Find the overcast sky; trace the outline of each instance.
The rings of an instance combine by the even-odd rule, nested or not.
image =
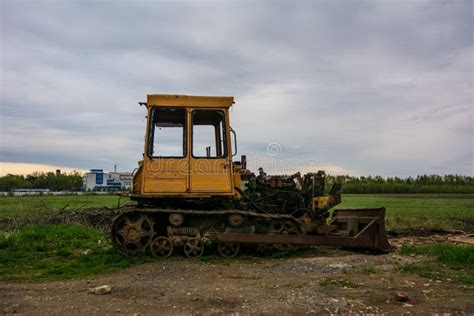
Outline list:
[[[326,168],[333,172],[362,175],[407,176],[427,173],[446,174],[451,173],[474,174],[474,78],[473,1],[218,1],[214,2],[60,1],[1,1],[1,58],[0,161],[69,167],[83,170],[93,168],[133,170],[142,156],[145,127],[145,109],[138,106],[137,101],[146,101],[146,94],[158,93],[236,96],[236,102],[231,113],[233,128],[238,132],[239,154],[247,154],[252,167],[267,157],[268,144],[276,143],[280,152],[272,158],[291,162],[283,170]]]

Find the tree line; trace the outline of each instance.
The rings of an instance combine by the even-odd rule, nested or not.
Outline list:
[[[327,175],[326,180],[326,187],[328,191],[334,183],[342,183],[342,193],[366,194],[389,193],[474,193],[474,177],[459,175],[420,175],[416,177],[401,178],[397,177],[365,176],[356,177],[347,175]],[[82,178],[81,174],[77,172],[57,174],[52,172],[45,173],[35,172],[26,176],[9,174],[0,178],[0,191],[5,192],[9,192],[15,189],[48,189],[51,191],[80,191],[82,188]]]
[[[51,191],[80,191],[82,188],[82,175],[78,172],[56,174],[52,172],[45,173],[35,172],[27,176],[10,174],[0,177],[0,192],[10,192],[15,189],[48,189]]]
[[[366,194],[399,193],[474,193],[474,177],[461,175],[420,175],[416,177],[411,177],[403,178],[397,177],[365,176],[356,177],[347,175],[336,176],[328,175],[326,179],[326,186],[328,189],[335,183],[342,183],[342,193]]]

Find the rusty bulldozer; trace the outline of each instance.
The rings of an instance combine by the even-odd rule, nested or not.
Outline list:
[[[281,250],[300,245],[323,245],[368,248],[386,252],[390,247],[385,232],[385,209],[342,209],[331,211],[341,200],[341,185],[335,183],[327,192],[325,186],[325,172],[287,175],[267,175],[261,167],[256,175],[247,169],[245,155],[238,162],[233,159],[237,151],[236,132],[230,127],[229,110],[234,102],[234,97],[212,97],[156,94],[147,96],[147,102],[139,103],[147,107],[147,123],[144,154],[133,176],[133,192],[128,196],[138,204],[120,214],[114,221],[112,227],[112,239],[115,249],[126,256],[147,252],[158,258],[170,257],[178,247],[187,257],[196,258],[203,254],[205,246],[213,243],[221,256],[228,258],[236,256],[243,244],[267,245]]]

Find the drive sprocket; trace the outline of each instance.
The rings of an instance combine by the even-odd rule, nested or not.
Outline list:
[[[126,256],[133,256],[138,253],[146,251],[152,241],[154,233],[154,220],[148,216],[135,211],[121,214],[114,220],[112,227],[112,240],[114,248],[122,254]]]

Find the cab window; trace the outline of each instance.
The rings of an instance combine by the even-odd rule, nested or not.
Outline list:
[[[217,110],[194,110],[192,113],[192,156],[199,158],[203,157],[212,158],[222,158],[227,157],[226,135],[225,130],[225,119],[224,112]]]
[[[148,143],[148,155],[152,157],[182,157],[186,156],[186,111],[182,108],[157,107],[151,110],[151,120]]]

